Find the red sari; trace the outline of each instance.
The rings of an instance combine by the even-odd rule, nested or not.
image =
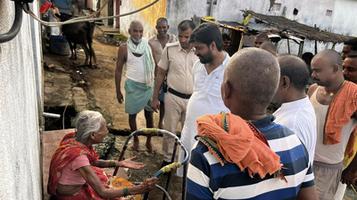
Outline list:
[[[89,147],[75,140],[75,132],[65,135],[60,144],[58,148],[52,158],[50,166],[48,185],[47,189],[49,194],[55,196],[59,200],[85,200],[89,199],[96,200],[103,200],[94,190],[90,185],[86,183],[79,192],[71,196],[61,196],[56,194],[57,186],[62,173],[62,170],[76,158],[81,155],[87,155],[88,159],[91,164],[99,158],[97,154],[92,147]],[[104,185],[108,187],[108,178],[103,170],[99,168],[92,166],[92,168],[99,178]]]

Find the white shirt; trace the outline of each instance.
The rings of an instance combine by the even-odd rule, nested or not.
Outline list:
[[[223,81],[224,71],[227,64],[230,58],[227,52],[223,63],[209,74],[207,72],[205,66],[201,62],[197,61],[193,68],[193,78],[194,80],[193,93],[189,101],[187,106],[186,117],[184,125],[181,136],[181,139],[184,145],[190,153],[195,141],[194,137],[198,134],[197,133],[196,119],[200,116],[208,114],[216,114],[222,112],[229,112],[228,108],[224,104],[221,95],[221,85]],[[181,152],[179,156],[179,160],[183,159],[183,152]]]
[[[317,134],[317,130],[316,117],[314,109],[308,97],[304,97],[306,98],[282,104],[280,108],[273,113],[275,117],[274,122],[285,126],[294,132],[305,146],[308,152],[309,156],[309,161],[312,165],[314,159],[316,142]]]
[[[145,75],[145,68],[144,55],[142,55],[139,57],[135,56],[127,47],[127,55],[128,55],[126,63],[126,76],[127,78],[140,83],[144,83],[146,82]]]

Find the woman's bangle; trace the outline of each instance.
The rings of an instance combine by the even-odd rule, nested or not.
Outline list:
[[[123,193],[124,197],[128,196],[129,194],[129,190],[126,186],[124,189],[123,187]]]

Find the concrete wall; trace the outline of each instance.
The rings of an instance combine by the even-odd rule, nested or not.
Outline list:
[[[28,15],[24,13],[22,25],[20,32],[12,41],[0,44],[0,149],[0,156],[1,160],[0,169],[0,199],[5,200],[37,200],[41,199],[40,148],[39,125],[39,103],[41,91],[40,87],[41,79],[41,60],[39,27]],[[12,24],[14,17],[14,8],[13,1],[0,1],[0,33],[7,32]],[[30,4],[30,8],[36,12],[38,9],[37,0],[34,4]]]
[[[166,10],[167,6],[166,4],[166,0],[161,0],[152,6],[138,13],[120,18],[120,31],[126,34],[129,27],[131,21],[134,20],[138,20],[142,22],[144,26],[144,37],[149,37],[155,34],[156,30],[155,31],[156,20],[160,17],[165,17],[166,15]],[[122,0],[122,5],[120,9],[121,14],[133,11],[138,9],[154,1],[155,0]]]

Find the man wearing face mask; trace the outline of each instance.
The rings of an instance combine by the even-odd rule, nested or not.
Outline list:
[[[195,141],[194,137],[197,135],[196,124],[196,119],[200,116],[207,114],[216,114],[222,112],[227,112],[228,110],[224,104],[221,95],[221,84],[223,80],[224,70],[230,57],[223,49],[223,41],[221,33],[219,29],[216,25],[208,23],[203,23],[193,31],[190,40],[190,42],[195,49],[195,54],[199,57],[199,62],[196,62],[193,68],[193,92],[187,106],[185,123],[182,132],[181,138],[185,147],[189,150],[191,150]],[[183,158],[183,152],[180,152],[179,159]],[[182,175],[181,171],[177,174]]]
[[[140,21],[132,21],[129,28],[129,34],[130,36],[126,44],[120,47],[118,51],[118,57],[116,65],[115,78],[117,98],[120,104],[124,101],[123,95],[121,91],[121,84],[122,70],[125,63],[126,67],[126,78],[124,89],[125,87],[125,112],[129,114],[129,123],[131,131],[137,130],[136,116],[143,108],[145,112],[146,124],[147,128],[153,128],[153,115],[150,102],[152,96],[154,79],[154,72],[155,64],[150,46],[147,40],[143,38],[143,27]],[[147,150],[150,152],[152,151],[151,139],[148,135],[146,143]],[[139,146],[139,141],[138,136],[134,138],[133,150],[138,150]]]

